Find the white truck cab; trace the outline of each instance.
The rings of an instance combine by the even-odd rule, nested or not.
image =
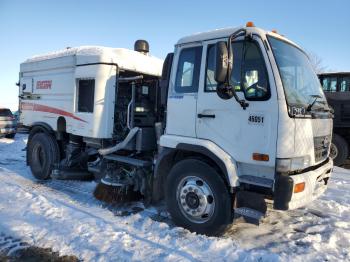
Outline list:
[[[301,207],[318,197],[326,190],[333,165],[329,152],[332,133],[332,117],[318,79],[309,62],[306,54],[299,46],[277,33],[264,31],[249,23],[245,27],[222,29],[181,38],[175,46],[175,52],[168,55],[161,70],[159,61],[148,57],[148,44],[142,42],[138,49],[143,54],[137,54],[133,51],[124,51],[125,56],[115,56],[117,51],[104,53],[102,60],[81,64],[72,62],[65,79],[65,71],[52,71],[59,67],[53,61],[42,56],[21,65],[22,107],[22,122],[31,128],[27,150],[27,160],[35,177],[45,179],[50,177],[68,179],[78,174],[93,174],[109,185],[131,187],[154,202],[165,199],[170,214],[175,223],[196,232],[208,234],[220,234],[232,221],[234,214],[257,219],[264,215],[269,204],[273,209],[286,210]],[[82,101],[88,107],[79,112],[79,80],[90,80],[82,86],[95,88]],[[23,87],[28,81],[28,76],[33,81],[32,88],[33,92],[27,95]],[[43,103],[56,104],[57,111],[40,110]],[[83,58],[87,61],[96,54],[85,49]],[[34,89],[48,86],[39,97]],[[71,58],[56,56],[59,61]],[[63,95],[57,90],[66,90]],[[38,85],[37,81],[48,81]]]
[[[332,168],[332,161],[329,157],[329,149],[332,132],[332,117],[316,75],[311,67],[306,54],[295,44],[279,34],[269,32],[253,27],[224,29],[194,35],[180,39],[175,48],[173,67],[169,88],[167,124],[166,133],[161,139],[161,145],[165,147],[175,147],[180,143],[204,146],[211,151],[220,152],[220,158],[225,160],[230,185],[234,188],[243,184],[251,184],[266,188],[281,195],[275,196],[275,207],[279,209],[296,208],[305,205],[324,191]],[[222,99],[217,93],[218,84],[214,77],[217,60],[215,45],[220,41],[225,41],[238,30],[238,32],[231,46],[233,59],[227,62],[231,64],[230,84],[234,87],[239,99],[247,102],[247,108],[243,107],[233,99]],[[306,110],[313,103],[311,110]]]

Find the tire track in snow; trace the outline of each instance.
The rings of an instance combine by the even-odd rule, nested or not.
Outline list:
[[[102,206],[99,201],[90,196],[93,194],[88,190],[70,186],[67,188],[79,190],[76,190],[85,195],[83,198],[73,199],[68,195],[58,189],[64,190],[66,187],[65,183],[61,183],[61,181],[37,183],[31,180],[25,178],[15,173],[7,173],[8,175],[4,176],[0,176],[0,181],[9,186],[15,187],[28,193],[34,196],[35,199],[44,198],[50,202],[57,204],[55,205],[63,206],[75,212],[77,211],[91,218],[95,218],[100,225],[112,227],[114,232],[124,232],[135,241],[140,241],[147,245],[152,246],[153,249],[165,250],[167,254],[170,253],[176,254],[180,257],[194,261],[198,260],[189,254],[147,239],[140,236],[139,232],[133,232],[120,225],[120,221],[125,225],[129,224],[126,218],[121,221],[116,219],[113,213],[106,216],[99,215],[96,209],[101,209],[105,211],[110,211]],[[143,210],[140,215],[147,215],[142,219],[157,214],[148,210]],[[50,218],[50,207],[46,206],[46,210],[41,210],[41,212],[48,214],[46,217]],[[48,185],[53,185],[58,188],[52,187]],[[55,219],[56,215],[51,218]],[[115,224],[119,222],[118,226]]]
[[[27,243],[23,242],[19,239],[18,238],[14,238],[7,236],[3,233],[0,233],[0,254],[2,254],[6,256],[10,256],[16,252],[20,250],[28,248],[29,246]]]
[[[10,178],[17,183],[10,183],[13,185],[22,185],[23,190],[33,193],[32,188],[42,195],[46,195],[47,192],[53,193],[62,197],[66,200],[73,200],[77,204],[87,207],[96,206],[103,209],[106,209],[112,212],[117,216],[128,216],[140,212],[148,215],[152,219],[158,222],[165,222],[170,226],[174,226],[165,209],[162,205],[159,209],[156,207],[144,208],[143,203],[139,201],[138,202],[119,204],[107,204],[96,199],[93,195],[93,191],[97,183],[92,182],[69,180],[57,180],[37,181],[25,178],[14,173]],[[1,180],[6,183],[9,180]]]

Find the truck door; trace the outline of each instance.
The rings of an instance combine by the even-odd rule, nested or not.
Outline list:
[[[175,53],[174,64],[173,62],[174,69],[171,74],[171,79],[169,87],[167,115],[167,124],[166,133],[174,135],[193,137],[196,137],[195,127],[196,129],[196,110],[197,96],[199,84],[200,69],[202,53],[202,46],[189,46],[177,47]]]
[[[20,79],[19,90],[19,94],[20,96],[25,95],[29,96],[30,95],[33,93],[33,78],[31,77],[21,77]]]
[[[206,65],[203,69],[201,75],[201,84],[199,89],[197,105],[197,134],[198,138],[210,140],[219,146],[234,158],[238,162],[239,172],[256,176],[261,173],[263,177],[269,177],[273,179],[276,151],[278,111],[276,90],[270,65],[265,61],[269,61],[263,44],[259,39],[253,40],[237,41],[232,44],[234,61],[231,77],[232,83],[239,97],[244,98],[249,104],[245,111],[234,99],[222,100],[216,93],[217,84],[214,79],[215,61],[215,41],[208,42],[204,47],[207,58],[202,60]],[[254,153],[265,154],[269,156],[269,160],[265,162],[258,162],[252,158]],[[260,165],[272,167],[270,168],[255,168]]]
[[[23,123],[23,116],[22,112],[23,110],[32,111],[32,106],[25,102],[29,100],[32,98],[33,88],[34,79],[31,77],[22,77],[24,76],[20,77],[19,86],[19,114],[20,114],[19,118],[19,122],[22,123]]]

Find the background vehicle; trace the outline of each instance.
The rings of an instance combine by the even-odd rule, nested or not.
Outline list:
[[[336,73],[327,73],[319,74],[319,78],[320,80],[328,102],[334,110],[333,131],[333,136],[331,150],[331,155],[334,160],[334,164],[338,166],[343,165],[349,156],[350,127],[350,72],[340,72]]]
[[[29,131],[29,129],[21,124],[20,119],[20,113],[19,111],[15,111],[13,114],[14,117],[16,122],[17,132],[18,133],[28,133]]]
[[[114,48],[92,47],[73,48],[30,59],[21,64],[20,87],[21,122],[31,128],[27,149],[27,162],[36,178],[41,179],[55,178],[66,179],[94,175],[101,178],[101,185],[107,186],[100,197],[110,201],[129,200],[135,191],[154,202],[165,199],[170,214],[175,223],[196,232],[208,234],[220,234],[232,221],[234,214],[258,219],[266,213],[268,202],[276,210],[286,210],[300,207],[315,199],[326,190],[333,164],[329,156],[332,122],[326,101],[318,80],[304,52],[295,44],[281,35],[254,27],[251,22],[245,27],[224,29],[183,37],[175,46],[175,52],[167,55],[162,68],[162,61],[148,55],[148,42],[140,41],[135,42],[135,51]]]
[[[7,138],[14,138],[16,134],[17,126],[17,122],[10,109],[4,108],[0,108],[0,136],[4,136]]]

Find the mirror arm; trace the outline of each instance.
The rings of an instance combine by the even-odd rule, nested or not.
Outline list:
[[[240,99],[239,98],[236,93],[237,92],[233,91],[233,95],[235,99],[240,105],[243,109],[243,110],[247,110],[245,109],[249,106],[249,102],[248,104],[243,98],[242,100]],[[234,89],[233,87],[232,89]]]
[[[235,90],[233,86],[232,88],[231,80],[230,74],[232,69],[232,59],[233,61],[232,53],[233,53],[231,44],[234,39],[238,37],[243,33],[247,36],[247,30],[245,29],[240,29],[230,35],[229,37],[227,47],[228,45],[228,60],[229,58],[228,65],[228,72],[227,83],[232,89],[233,95],[235,99],[240,105],[244,110],[249,106],[249,102],[248,104],[244,99],[239,99]]]
[[[228,41],[227,45],[228,49],[228,60],[229,58],[228,65],[228,75],[229,77],[232,67],[232,55],[233,51],[232,50],[232,46],[231,44],[234,39],[241,35],[241,33],[247,34],[245,33],[247,33],[246,29],[239,29],[230,35]],[[232,78],[228,77],[228,84],[231,85],[231,79]]]

